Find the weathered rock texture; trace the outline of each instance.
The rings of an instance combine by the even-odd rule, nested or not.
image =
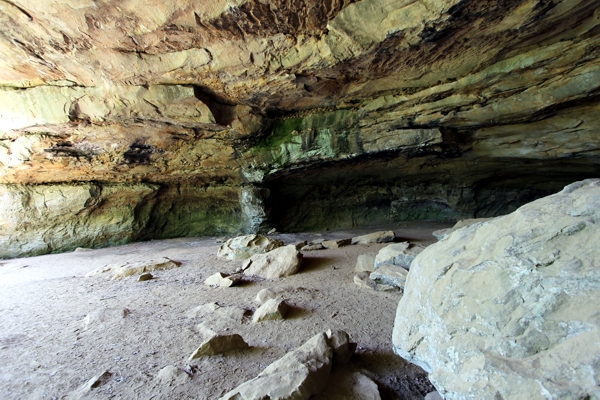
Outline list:
[[[509,215],[459,229],[423,251],[412,263],[403,297],[399,303],[393,334],[394,347],[398,354],[428,371],[430,380],[446,399],[515,398],[545,399],[550,398],[596,398],[600,393],[596,379],[600,371],[600,356],[598,306],[600,298],[600,276],[598,267],[600,231],[600,180],[589,180],[570,185],[559,193],[526,205]]]
[[[491,216],[508,213],[524,203],[559,190],[565,184],[599,174],[600,21],[597,0],[546,1],[448,0],[437,1],[373,0],[291,1],[267,0],[141,2],[137,0],[120,3],[74,0],[48,1],[18,0],[0,2],[0,186],[14,204],[15,213],[0,212],[1,257],[66,250],[82,245],[101,246],[138,239],[244,232],[330,228],[422,218],[450,219]],[[46,208],[19,198],[42,192],[51,194],[54,205]],[[95,186],[89,205],[82,207],[82,195],[57,197],[56,192],[73,192]],[[33,216],[41,216],[38,232],[24,228]],[[79,215],[90,220],[89,229],[77,226]],[[108,194],[115,185],[125,189]]]

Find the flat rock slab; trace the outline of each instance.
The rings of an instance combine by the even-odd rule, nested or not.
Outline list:
[[[160,370],[156,376],[155,380],[160,383],[167,386],[178,386],[184,384],[190,380],[190,375],[184,371],[182,369],[172,365],[168,365]]]
[[[204,340],[196,350],[190,355],[189,360],[192,360],[204,356],[212,356],[234,350],[239,350],[248,348],[249,346],[239,334],[221,335],[212,332],[212,334]]]
[[[140,275],[144,273],[159,270],[167,270],[179,267],[182,263],[166,258],[159,258],[159,259],[134,262],[130,262],[123,264],[110,264],[96,269],[87,274],[88,277],[106,273],[114,273],[112,279],[114,280],[123,278],[134,275]]]
[[[351,244],[361,244],[363,245],[379,243],[385,243],[394,241],[395,237],[395,233],[392,231],[380,231],[374,232],[369,234],[358,236],[351,239]]]
[[[329,240],[325,240],[321,242],[322,246],[326,248],[338,248],[350,245],[352,242],[352,238],[347,238],[349,239]]]
[[[247,259],[253,255],[266,253],[284,245],[283,242],[263,235],[252,234],[229,239],[219,248],[217,255],[219,257],[226,258],[231,260],[242,259]]]
[[[372,289],[372,290],[385,292],[390,291],[397,291],[400,289],[393,285],[384,284],[376,282],[370,278],[370,273],[365,271],[366,272],[361,272],[355,275],[353,279],[354,283],[361,288]]]
[[[406,242],[392,244],[385,247],[380,250],[375,258],[374,269],[377,270],[382,264],[391,264],[400,266],[408,270],[415,257],[423,251],[426,248],[420,245],[411,244]]]
[[[299,348],[287,354],[270,365],[255,378],[244,383],[223,396],[221,400],[235,400],[239,399],[250,400],[277,399],[294,399],[301,400],[308,399],[311,395],[320,393],[326,388],[332,365],[333,351],[328,336],[324,333],[320,333],[309,340]]]
[[[321,250],[325,249],[321,241],[317,243],[311,243],[306,245],[301,248],[301,251],[314,251]]]
[[[245,261],[242,267],[244,274],[258,276],[267,279],[278,279],[296,273],[300,267],[303,258],[302,253],[298,252],[294,245],[289,245],[275,249],[265,254],[258,254],[251,257]]]

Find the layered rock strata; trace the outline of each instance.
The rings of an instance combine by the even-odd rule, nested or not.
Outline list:
[[[38,2],[23,0],[0,2],[0,188],[12,198],[26,198],[28,193],[78,191],[89,186],[103,189],[105,200],[92,209],[109,228],[72,229],[80,211],[86,219],[91,207],[81,211],[80,196],[66,196],[59,207],[40,207],[26,200],[2,204],[0,223],[0,257],[67,250],[83,244],[97,246],[139,239],[266,230],[273,226],[281,230],[319,229],[423,218],[448,219],[493,216],[511,212],[524,203],[559,190],[563,185],[599,174],[599,156],[600,22],[596,1],[542,2],[535,0],[496,1],[455,0],[433,1],[376,0],[315,2],[236,0],[205,3],[191,0],[118,4],[72,0]],[[124,212],[110,204],[122,202],[124,195],[131,210],[127,224],[107,216]],[[32,215],[39,215],[36,235],[15,226],[27,226]],[[106,193],[118,184],[131,195]]]

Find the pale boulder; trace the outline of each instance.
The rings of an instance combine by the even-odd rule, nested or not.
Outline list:
[[[237,237],[227,240],[218,250],[217,256],[233,260],[238,259],[245,259],[250,257],[253,255],[266,253],[284,245],[283,242],[266,236],[254,234]]]
[[[296,273],[300,267],[302,262],[302,253],[298,252],[294,245],[283,246],[265,254],[258,254],[251,257],[245,261],[242,267],[244,274],[250,275],[254,275],[268,279],[278,279]]]
[[[396,353],[429,372],[429,377],[442,396],[449,399],[524,398],[532,399],[565,398],[598,398],[600,394],[597,381],[600,352],[600,322],[598,318],[600,295],[600,278],[598,261],[600,257],[600,180],[588,180],[570,185],[557,194],[527,204],[511,214],[459,229],[423,251],[413,262],[407,279],[405,293],[399,303],[393,333],[393,345]]]
[[[400,266],[395,265],[391,264],[383,264],[370,274],[369,278],[379,284],[395,286],[399,288],[404,288],[406,280],[408,274],[408,270]]]
[[[177,367],[172,365],[168,365],[160,370],[157,375],[155,379],[158,382],[164,385],[171,386],[176,386],[184,384],[191,379],[190,375],[181,369]]]
[[[372,253],[368,253],[370,254],[365,254],[357,256],[357,262],[355,267],[355,271],[358,272],[372,272],[374,269],[376,254]]]
[[[389,245],[380,250],[375,258],[374,269],[377,270],[382,265],[387,264],[391,264],[399,266],[408,270],[414,258],[424,250],[423,246],[407,243],[409,242],[402,242]]]
[[[451,233],[457,230],[471,225],[488,221],[493,218],[475,218],[471,219],[466,219],[457,221],[453,227],[444,229],[437,230],[431,233],[436,237],[439,241],[443,239]]]
[[[239,274],[231,274],[215,273],[207,278],[203,283],[208,286],[219,287],[230,287],[241,281],[243,275]]]
[[[352,241],[353,240],[349,238],[347,239],[327,240],[322,241],[321,243],[323,247],[331,249],[334,248],[338,248],[350,245]]]
[[[269,300],[274,299],[278,296],[277,295],[273,290],[266,288],[267,289],[262,289],[257,295],[255,299],[256,302],[260,305],[264,304],[265,302]]]
[[[230,351],[248,348],[248,344],[244,340],[239,334],[222,335],[206,330],[204,331],[208,333],[206,338],[194,352],[190,355],[189,360],[192,360],[204,356],[211,356],[224,353]]]
[[[159,270],[167,270],[179,267],[181,263],[165,257],[153,260],[147,260],[135,262],[128,262],[124,264],[111,264],[100,267],[85,275],[89,277],[105,273],[113,273],[113,280],[121,279],[133,275],[140,275],[144,273]]]

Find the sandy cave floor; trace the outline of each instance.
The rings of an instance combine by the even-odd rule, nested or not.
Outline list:
[[[318,333],[330,329],[344,329],[359,346],[347,369],[364,373],[377,383],[383,399],[418,399],[433,389],[422,370],[395,355],[391,348],[391,337],[396,308],[402,293],[377,292],[360,288],[353,283],[354,269],[358,255],[377,251],[387,244],[349,246],[305,253],[300,273],[278,281],[269,281],[255,278],[232,288],[213,288],[203,285],[203,281],[214,272],[234,272],[242,261],[225,261],[216,257],[219,245],[214,238],[183,238],[135,243],[117,247],[0,261],[0,399],[55,399],[79,397],[77,390],[93,377],[107,371],[113,373],[108,382],[87,393],[84,398],[162,399],[215,399],[261,372],[265,367]],[[384,229],[393,229],[398,237],[426,245],[436,242],[430,232],[452,225],[419,221],[362,229],[317,233],[274,235],[288,244],[304,240],[345,238]],[[154,272],[155,280],[137,282],[137,276],[113,282],[109,276],[84,277],[87,272],[106,264],[141,261],[165,256],[182,263],[179,268]],[[206,321],[218,333],[239,333],[251,347],[245,350],[187,361],[200,342],[197,325]],[[252,323],[251,316],[257,305],[254,300],[257,293],[265,287],[283,294],[292,308],[285,320]],[[156,380],[157,373],[168,364],[184,369],[186,365],[196,366],[191,378],[169,385]],[[209,302],[217,302],[222,308],[220,314],[191,318],[185,315],[187,311]],[[319,399],[337,398],[332,391],[320,395]],[[344,372],[332,371],[332,380]]]

